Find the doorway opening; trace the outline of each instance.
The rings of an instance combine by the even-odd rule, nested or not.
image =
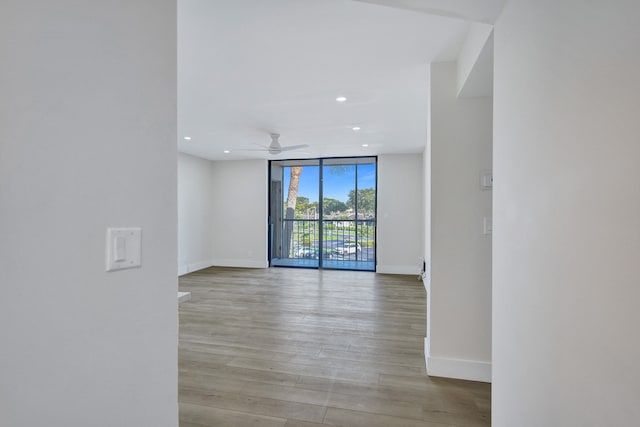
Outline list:
[[[376,253],[377,157],[351,157],[276,161],[270,161],[269,256],[270,266],[337,269],[375,271]]]

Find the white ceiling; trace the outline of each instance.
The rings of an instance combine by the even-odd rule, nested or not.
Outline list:
[[[397,152],[421,152],[426,140],[427,103],[427,71],[429,62],[455,60],[470,24],[463,20],[423,13],[376,4],[389,1],[313,0],[178,0],[178,111],[179,151],[210,159],[273,158],[368,155]],[[310,144],[305,153],[293,151],[274,156],[265,152],[237,151],[243,148],[258,148],[255,144],[269,145],[269,132],[279,132],[281,145]],[[452,4],[469,3],[469,0],[419,1],[423,7],[448,1]],[[340,104],[334,99],[341,94],[349,99]],[[401,7],[418,1],[392,2]],[[493,4],[497,0],[476,0],[474,4],[483,1]],[[356,125],[362,127],[358,132],[351,129]],[[456,8],[452,13],[461,16]]]
[[[375,4],[383,5],[391,7],[401,8],[429,14],[456,18],[468,21],[482,22],[488,24],[494,24],[503,7],[506,0],[355,0]]]

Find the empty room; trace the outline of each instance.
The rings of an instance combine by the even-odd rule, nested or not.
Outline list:
[[[243,425],[490,426],[491,298],[491,235],[488,223],[491,218],[492,90],[491,69],[492,25],[369,2],[228,2],[186,1],[178,4],[178,248],[180,291],[191,295],[180,307],[179,385],[180,421],[185,426]],[[430,278],[448,290],[426,299]],[[425,185],[425,173],[431,174],[431,185]],[[457,80],[461,72],[468,83]]]
[[[227,426],[492,426],[505,427],[639,425],[640,342],[634,338],[640,319],[640,167],[640,111],[638,2],[561,0],[107,0],[82,1],[8,0],[0,2],[0,228],[0,282],[4,290],[0,303],[0,426],[188,427]]]

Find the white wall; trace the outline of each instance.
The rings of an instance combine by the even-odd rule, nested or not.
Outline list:
[[[431,182],[431,209],[430,282],[427,286],[429,331],[426,344],[427,369],[430,375],[489,381],[491,374],[491,235],[483,235],[483,218],[491,216],[491,190],[482,190],[480,184],[481,171],[491,169],[492,123],[492,101],[490,97],[456,99],[456,63],[438,63],[431,66],[431,142],[430,160]]]
[[[640,368],[640,341],[638,337],[640,289],[640,86],[638,77],[640,55],[637,19],[640,14],[640,2],[619,0],[614,4],[570,0],[512,0],[496,26],[495,86],[494,315],[493,421],[495,426],[636,426],[640,417]]]
[[[475,22],[470,25],[469,31],[463,44],[457,59],[457,93],[459,97],[469,97],[492,96],[493,92],[493,26],[483,23]]]
[[[213,234],[214,229],[213,220],[215,205],[213,189],[213,162],[179,152],[178,163],[178,274],[183,274],[212,266],[213,262],[214,239]]]
[[[427,139],[422,157],[423,191],[423,255],[425,270],[422,275],[427,299],[427,307],[430,307],[431,283],[431,187],[431,107],[429,102],[429,113],[427,119]],[[425,363],[428,359],[429,338],[431,335],[430,329],[431,327],[431,322],[427,322],[426,329],[425,345],[424,349],[425,353]],[[426,77],[430,87],[430,69]],[[431,89],[429,86],[429,92],[428,99],[431,100]],[[429,313],[427,313],[427,318],[429,317]]]
[[[10,0],[0,3],[0,50],[3,64],[0,70],[0,281],[3,293],[0,305],[0,425],[16,427],[49,426],[177,426],[176,161],[176,1],[160,0],[124,1]],[[142,226],[142,268],[105,273],[105,239],[108,226]]]
[[[420,270],[423,245],[422,238],[424,225],[422,221],[423,215],[423,189],[422,156],[418,154],[386,154],[378,156],[377,227],[377,272],[393,274],[413,274],[417,276]]]
[[[219,266],[264,268],[268,266],[267,252],[268,230],[267,226],[268,200],[268,176],[266,160],[245,160],[241,161],[213,161],[213,184],[214,206],[212,219],[213,235],[213,264]]]
[[[179,263],[178,270],[179,274],[184,274],[214,265],[219,266],[258,268],[268,267],[267,254],[267,241],[268,237],[267,220],[267,162],[263,160],[225,161],[211,161],[180,153],[178,159],[178,240],[179,244],[178,257]]]

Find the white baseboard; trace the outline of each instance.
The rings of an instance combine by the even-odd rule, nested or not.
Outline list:
[[[214,266],[225,267],[252,268],[268,268],[268,262],[266,261],[247,260],[235,259],[213,259],[185,265],[178,266],[178,276],[180,276],[196,271]]]
[[[178,301],[179,305],[180,303],[185,302],[191,299],[191,292],[180,292],[179,290],[178,295]]]
[[[376,273],[387,274],[417,275],[420,273],[420,267],[415,265],[376,265]]]
[[[491,363],[477,361],[445,358],[431,357],[427,338],[425,338],[425,362],[428,376],[449,378],[483,382],[491,383]]]
[[[196,271],[210,267],[214,265],[213,260],[207,260],[185,265],[180,265],[178,268],[178,276],[180,276]]]
[[[222,267],[252,268],[269,268],[268,261],[263,261],[240,259],[216,259],[212,261],[212,265]]]

